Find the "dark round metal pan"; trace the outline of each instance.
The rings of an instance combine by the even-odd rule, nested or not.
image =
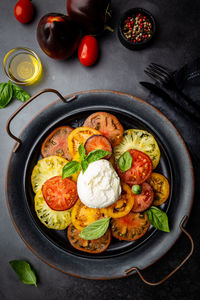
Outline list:
[[[65,99],[71,98],[70,102],[58,100],[39,113],[24,129],[17,141],[21,143],[17,150],[13,149],[8,165],[6,189],[8,207],[16,229],[28,247],[45,262],[63,272],[75,276],[91,279],[109,279],[128,276],[125,271],[132,267],[139,270],[146,268],[163,256],[174,244],[182,232],[180,225],[185,216],[189,216],[193,200],[194,184],[193,169],[187,149],[183,140],[175,128],[166,117],[151,105],[133,96],[119,92],[99,90],[94,90],[68,95]],[[69,243],[66,236],[66,231],[48,230],[38,219],[34,210],[34,195],[32,191],[30,178],[33,167],[41,157],[40,151],[42,143],[50,132],[55,128],[62,125],[69,125],[73,127],[81,126],[87,116],[96,111],[106,111],[115,115],[123,125],[125,129],[132,128],[146,129],[154,135],[159,145],[161,152],[160,162],[156,170],[166,176],[169,180],[171,188],[169,200],[161,208],[166,211],[169,219],[170,233],[164,233],[151,227],[143,238],[135,242],[121,242],[114,239],[109,247],[104,253],[97,255],[81,252],[73,248]]]

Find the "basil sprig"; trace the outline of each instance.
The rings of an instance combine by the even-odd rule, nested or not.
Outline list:
[[[80,234],[78,235],[82,238],[86,240],[90,240],[97,239],[103,236],[107,230],[109,225],[110,219],[111,218],[104,218],[99,220],[98,220],[90,224],[82,230]]]
[[[170,232],[169,227],[167,214],[158,208],[154,206],[152,206],[146,211],[147,213],[150,224],[154,226],[156,228],[162,231],[166,232]]]
[[[120,157],[118,161],[118,164],[121,171],[124,172],[131,168],[133,158],[132,158],[131,154],[127,151],[123,153]]]
[[[88,167],[88,164],[92,162],[96,161],[112,153],[109,152],[104,150],[99,149],[92,151],[87,155],[84,147],[83,144],[81,144],[78,149],[79,154],[80,158],[80,162],[76,161],[72,161],[66,164],[63,168],[62,173],[62,177],[63,179],[70,176],[80,170],[80,167],[84,173]]]
[[[1,109],[7,106],[12,99],[17,99],[23,102],[27,101],[30,97],[30,95],[25,91],[19,87],[17,85],[13,84],[9,81],[8,83],[0,83],[0,109]]]
[[[14,98],[23,102],[26,102],[30,97],[29,93],[28,93],[21,88],[14,84],[12,84],[13,90],[13,98]]]
[[[37,279],[35,273],[33,269],[31,269],[30,264],[25,261],[21,260],[12,260],[14,261],[10,261],[9,263],[18,276],[22,283],[29,285],[35,285],[37,288]]]
[[[62,177],[63,179],[67,177],[69,177],[80,170],[81,166],[80,162],[76,161],[70,161],[70,162],[66,164],[63,168],[62,173]]]
[[[9,82],[7,83],[1,83],[0,86],[0,108],[4,108],[11,100],[13,96],[13,92],[12,85],[9,80]]]

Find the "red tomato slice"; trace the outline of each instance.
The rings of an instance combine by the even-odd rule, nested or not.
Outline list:
[[[62,211],[66,210],[70,208],[74,205],[78,198],[76,183],[68,178],[62,179],[62,177],[60,176],[56,176],[54,177],[49,179],[43,184],[42,189],[42,193],[45,200],[49,207],[54,210],[58,211]]]
[[[144,211],[151,206],[154,196],[153,190],[149,183],[144,182],[142,185],[142,190],[141,194],[137,195],[134,195],[134,204],[132,210],[134,212],[142,212]]]
[[[130,185],[141,184],[148,179],[152,172],[152,162],[150,158],[144,153],[140,151],[132,149],[128,150],[132,157],[133,158],[131,168],[128,170],[124,172],[121,171],[118,165],[117,166],[117,170],[120,177],[124,182]]]
[[[113,115],[109,113],[105,112],[96,112],[89,116],[85,121],[83,126],[90,127],[100,131],[100,133],[108,138],[112,145],[114,147],[120,143],[122,139],[124,130],[123,127],[117,118]]]
[[[44,158],[45,157],[46,157],[54,155],[60,156],[66,158],[67,160],[71,160],[72,159],[70,154],[69,152],[68,141],[68,137],[69,135],[73,130],[74,129],[68,126],[63,126],[55,129],[46,139],[43,143],[42,145],[41,152]]]
[[[105,136],[99,135],[95,135],[90,137],[89,137],[86,142],[84,146],[87,154],[91,152],[92,151],[99,149],[107,151],[111,153],[112,155],[112,147],[110,142]],[[108,159],[112,156],[110,155],[109,155],[104,158],[107,159]]]

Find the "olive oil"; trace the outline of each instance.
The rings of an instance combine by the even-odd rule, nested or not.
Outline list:
[[[8,70],[10,75],[12,79],[20,84],[20,83],[27,84],[25,85],[31,84],[35,82],[40,78],[41,74],[41,65],[39,61],[31,54],[23,52],[22,53],[16,54],[10,61]]]

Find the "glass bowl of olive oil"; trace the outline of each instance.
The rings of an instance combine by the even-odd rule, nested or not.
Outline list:
[[[17,47],[9,51],[5,56],[3,62],[3,66],[5,73],[10,80],[15,83],[19,85],[29,85],[33,84],[38,81],[41,77],[42,71],[42,66],[41,62],[39,58],[35,52],[28,48],[21,47]]]

